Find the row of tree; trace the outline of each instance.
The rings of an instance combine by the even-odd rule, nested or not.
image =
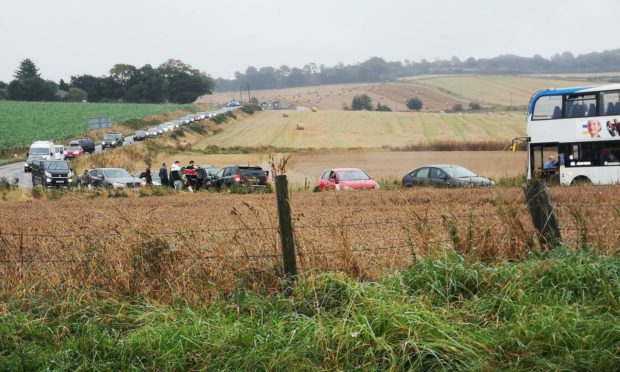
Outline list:
[[[248,67],[244,73],[236,72],[234,79],[216,79],[216,91],[233,91],[248,85],[253,89],[266,89],[331,84],[374,82],[393,80],[400,77],[428,74],[511,74],[538,73],[615,72],[620,71],[620,49],[597,52],[575,56],[569,52],[554,55],[548,60],[539,55],[530,58],[511,55],[505,55],[492,58],[475,59],[471,57],[463,61],[454,56],[450,60],[420,61],[388,62],[376,56],[356,65],[345,65],[341,63],[332,67],[310,63],[301,68],[284,66],[278,68],[270,67]]]
[[[57,84],[50,80],[44,80],[41,76],[37,67],[31,59],[24,59],[14,74],[14,80],[7,84],[0,82],[0,98],[7,98],[13,100],[38,101],[47,101],[63,99],[76,101],[87,100],[91,102],[103,102],[120,101],[140,103],[159,103],[163,102],[188,103],[195,101],[198,96],[212,93],[214,88],[214,80],[207,75],[178,60],[169,60],[155,68],[147,64],[140,68],[126,64],[115,64],[107,76],[82,75],[72,76],[68,84],[63,79]]]

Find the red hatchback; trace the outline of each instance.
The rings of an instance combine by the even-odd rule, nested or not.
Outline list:
[[[64,158],[67,159],[71,159],[78,158],[84,154],[84,150],[83,149],[80,145],[78,141],[71,141],[64,151]]]
[[[379,189],[380,187],[378,183],[364,172],[357,168],[335,168],[333,169],[328,169],[323,172],[318,184],[315,188],[315,191],[322,191],[332,189],[338,190],[355,189]]]

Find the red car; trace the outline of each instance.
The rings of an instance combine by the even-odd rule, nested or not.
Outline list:
[[[67,159],[71,159],[78,158],[84,154],[84,150],[83,149],[80,145],[78,141],[71,141],[64,151],[64,158]]]
[[[379,189],[380,185],[363,171],[357,168],[336,168],[332,169],[328,169],[323,172],[318,184],[315,188],[315,191],[322,191],[330,189],[340,190],[353,189]]]

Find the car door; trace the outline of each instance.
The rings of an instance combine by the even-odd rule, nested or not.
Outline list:
[[[330,187],[330,179],[332,172],[331,170],[326,170],[321,177],[321,178],[319,181],[319,189],[324,190]]]
[[[447,174],[445,172],[438,168],[434,167],[430,169],[430,182],[432,186],[439,187],[444,187],[448,186],[447,178]]]
[[[423,167],[425,168],[421,168],[416,172],[414,177],[412,177],[414,185],[421,186],[429,185],[430,181],[429,176],[429,170],[431,170],[427,167]]]
[[[103,179],[102,174],[99,170],[90,170],[89,172],[91,185],[94,187],[101,187],[103,183]]]

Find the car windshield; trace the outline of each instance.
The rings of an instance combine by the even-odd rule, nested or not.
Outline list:
[[[31,148],[30,154],[35,155],[49,155],[50,150],[48,149],[50,148]]]
[[[68,144],[67,150],[79,150],[80,148],[80,146],[79,145],[75,145],[74,143],[74,145],[70,144],[69,146]]]
[[[122,169],[105,169],[107,170],[102,170],[103,175],[107,178],[116,178],[127,177],[131,177],[131,176],[126,170]]]
[[[345,170],[347,171],[342,171],[338,172],[340,180],[343,181],[363,180],[367,180],[371,178],[361,170]]]
[[[452,177],[455,178],[462,178],[477,177],[477,175],[471,171],[463,167],[457,166],[452,166],[450,167],[449,167],[441,168]]]
[[[113,140],[117,137],[113,135],[105,135],[103,139],[106,140]]]
[[[56,162],[46,162],[46,169],[51,170],[69,170],[69,167],[67,163],[63,161],[60,161]]]

